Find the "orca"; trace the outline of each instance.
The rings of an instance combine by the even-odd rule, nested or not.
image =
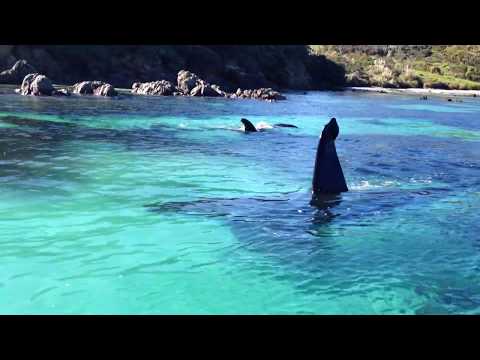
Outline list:
[[[262,131],[265,129],[257,129],[248,119],[242,118],[241,121],[244,126],[244,131],[247,132],[255,132]],[[278,124],[274,124],[273,127],[277,127],[294,128],[298,128],[297,126],[290,124],[280,123],[276,123]]]
[[[298,128],[297,126],[290,124],[278,123],[273,125],[275,126],[273,127],[279,127],[294,128]]]
[[[318,143],[313,176],[312,185],[312,193],[314,199],[326,194],[337,194],[348,191],[348,189],[340,163],[336,152],[335,141],[339,134],[339,127],[335,118],[333,118],[325,126],[322,132],[321,137]]]
[[[245,130],[243,131],[248,132],[256,132],[258,131],[255,127],[248,119],[242,118],[241,121],[244,126]]]

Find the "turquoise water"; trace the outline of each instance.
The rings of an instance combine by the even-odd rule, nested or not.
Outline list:
[[[406,96],[344,92],[311,92],[307,94],[288,94],[288,101],[272,103],[244,100],[120,96],[111,100],[91,97],[49,98],[21,97],[6,89],[0,95],[0,284],[0,314],[467,314],[480,314],[480,100],[471,97],[458,104],[432,97],[427,102]],[[341,128],[336,147],[350,190],[324,208],[310,207],[309,194],[317,140],[325,123],[335,115]],[[296,124],[300,129],[278,128],[250,135],[228,129],[239,127],[241,116],[257,122]]]

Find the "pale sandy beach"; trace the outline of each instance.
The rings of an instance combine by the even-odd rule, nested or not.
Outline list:
[[[426,95],[451,96],[480,96],[480,90],[455,90],[433,89],[415,88],[397,89],[377,87],[349,87],[345,90],[357,91],[376,92],[382,93],[397,94]]]

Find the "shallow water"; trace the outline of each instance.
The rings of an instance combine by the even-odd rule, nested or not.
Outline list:
[[[333,92],[288,94],[288,100],[274,104],[248,100],[126,96],[110,99],[89,97],[51,98],[20,97],[9,89],[0,94],[0,256],[0,312],[6,314],[145,314],[388,314],[480,314],[480,100],[468,97],[460,104],[431,96],[427,102],[411,96]],[[334,115],[340,126],[337,150],[350,191],[321,208],[309,206],[309,194],[317,139],[325,123]],[[249,135],[227,129],[239,127],[241,116],[257,122],[296,124],[300,129],[280,128]]]

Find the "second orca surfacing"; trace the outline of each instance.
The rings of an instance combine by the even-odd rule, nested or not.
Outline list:
[[[242,118],[241,121],[244,127],[244,132],[246,133],[263,131],[265,129],[261,128],[257,129],[248,119]],[[277,123],[278,124],[274,124],[273,127],[295,128],[299,128],[296,126],[291,124]]]

